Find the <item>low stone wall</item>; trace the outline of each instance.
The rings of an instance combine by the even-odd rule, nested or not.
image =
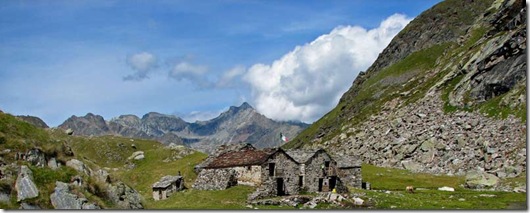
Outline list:
[[[192,187],[199,190],[223,190],[233,186],[237,185],[237,173],[234,169],[228,168],[223,169],[202,169]]]

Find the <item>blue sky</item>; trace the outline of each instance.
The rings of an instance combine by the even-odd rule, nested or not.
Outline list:
[[[106,119],[125,114],[142,115],[151,111],[177,115],[191,122],[213,118],[230,106],[248,102],[261,113],[276,120],[299,120],[311,123],[333,108],[359,72],[368,67],[396,33],[418,14],[436,4],[440,0],[368,1],[246,1],[240,0],[196,1],[18,1],[0,1],[0,109],[11,114],[39,116],[50,126],[56,126],[72,115],[82,116],[89,112],[102,115]]]

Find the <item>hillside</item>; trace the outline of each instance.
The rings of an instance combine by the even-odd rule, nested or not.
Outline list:
[[[405,168],[411,171],[462,175],[473,170],[485,171],[501,178],[518,176],[526,171],[526,46],[526,6],[523,0],[507,1],[498,0],[470,1],[447,0],[422,13],[407,25],[391,42],[368,69],[354,80],[351,88],[344,94],[336,107],[301,133],[291,143],[285,144],[285,148],[321,146],[333,151],[359,155],[365,163],[388,167]]]
[[[133,138],[151,139],[159,141],[165,144],[172,144],[185,145],[197,150],[208,153],[212,151],[218,146],[224,144],[243,142],[250,143],[259,148],[274,147],[283,143],[279,138],[280,132],[292,138],[307,126],[308,124],[287,122],[277,122],[267,118],[259,113],[247,103],[243,103],[240,107],[230,107],[227,111],[222,113],[217,117],[207,121],[198,121],[193,123],[189,123],[173,115],[167,115],[151,112],[140,118],[134,115],[122,115],[107,121],[101,116],[90,113],[81,117],[73,116],[68,119],[58,127],[62,129],[70,129],[74,130],[74,135],[96,136],[109,135],[114,135]]]
[[[205,154],[191,150],[182,146],[165,146],[159,142],[148,140],[131,139],[113,136],[89,137],[68,135],[57,129],[41,129],[19,120],[13,116],[0,112],[0,209],[56,209],[60,208],[75,209],[225,209],[299,209],[301,205],[295,207],[287,205],[247,205],[247,196],[254,191],[256,187],[238,186],[225,190],[207,191],[195,190],[190,187],[198,176],[194,171],[194,166],[206,158]],[[352,189],[351,196],[359,196],[368,202],[362,206],[317,205],[316,209],[354,209],[358,208],[393,209],[492,209],[525,208],[526,193],[473,191],[461,187],[464,181],[462,177],[441,175],[418,174],[398,169],[388,169],[364,164],[362,177],[371,183],[374,190]],[[151,185],[165,175],[174,175],[179,173],[184,177],[186,189],[171,196],[167,200],[153,201]],[[17,200],[22,195],[29,194],[26,186],[17,182],[25,177],[32,181],[39,193],[36,197]],[[510,189],[519,188],[525,183],[526,177],[506,178],[501,185]],[[412,185],[425,188],[414,194],[403,192],[403,186]],[[137,160],[127,159],[136,151],[143,151],[145,159]],[[435,189],[443,186],[453,187],[458,190],[454,192],[444,192]],[[31,171],[31,175],[21,175],[24,165]],[[27,154],[25,160],[18,157],[22,152]]]

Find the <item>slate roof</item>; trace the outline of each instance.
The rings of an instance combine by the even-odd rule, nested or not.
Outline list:
[[[165,188],[169,187],[172,183],[176,182],[178,179],[182,179],[182,176],[165,176],[161,178],[160,181],[157,182],[152,185],[152,188]]]
[[[207,168],[225,168],[229,167],[242,166],[259,165],[266,161],[270,155],[271,155],[277,150],[273,149],[263,150],[247,149],[243,149],[245,150],[227,152],[220,155],[214,159],[209,164],[204,167]]]
[[[286,151],[287,154],[293,158],[296,162],[301,163],[305,163],[319,151],[320,150],[306,150],[296,149],[294,150],[290,150]]]
[[[361,162],[359,158],[354,156],[346,155],[336,155],[332,157],[337,163],[337,167],[340,168],[346,168],[361,167]]]

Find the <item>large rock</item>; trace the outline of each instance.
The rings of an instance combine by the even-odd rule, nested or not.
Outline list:
[[[20,169],[17,179],[16,178],[15,188],[17,192],[17,202],[27,199],[34,198],[38,196],[39,195],[39,191],[37,187],[33,181],[32,171],[26,166],[22,165]]]
[[[66,162],[66,166],[70,167],[74,169],[79,172],[86,174],[86,175],[91,176],[92,172],[90,168],[88,167],[82,162],[76,159],[72,159]]]
[[[68,184],[58,181],[56,181],[56,185],[55,190],[50,196],[50,200],[52,204],[55,209],[100,209],[100,207],[93,203],[89,203],[87,199],[78,197],[76,194],[71,193],[69,189]]]
[[[145,158],[144,153],[143,151],[137,151],[133,153],[128,159],[129,160],[141,160]]]
[[[56,170],[60,168],[60,165],[55,158],[51,158],[48,162],[47,164],[49,168],[53,169],[51,170]]]
[[[142,209],[144,208],[142,202],[142,197],[137,191],[123,183],[124,182],[116,182],[118,183],[112,185],[110,184],[108,185],[107,194],[111,201],[118,205],[120,208],[125,209]]]
[[[34,149],[30,149],[26,154],[26,161],[30,162],[33,165],[41,167],[43,167],[47,165],[45,155],[43,151],[37,148],[32,148]]]
[[[497,186],[499,182],[499,178],[492,174],[487,173],[478,171],[471,171],[473,172],[469,172],[466,176],[465,186],[468,188],[475,189],[480,189],[489,188]]]

